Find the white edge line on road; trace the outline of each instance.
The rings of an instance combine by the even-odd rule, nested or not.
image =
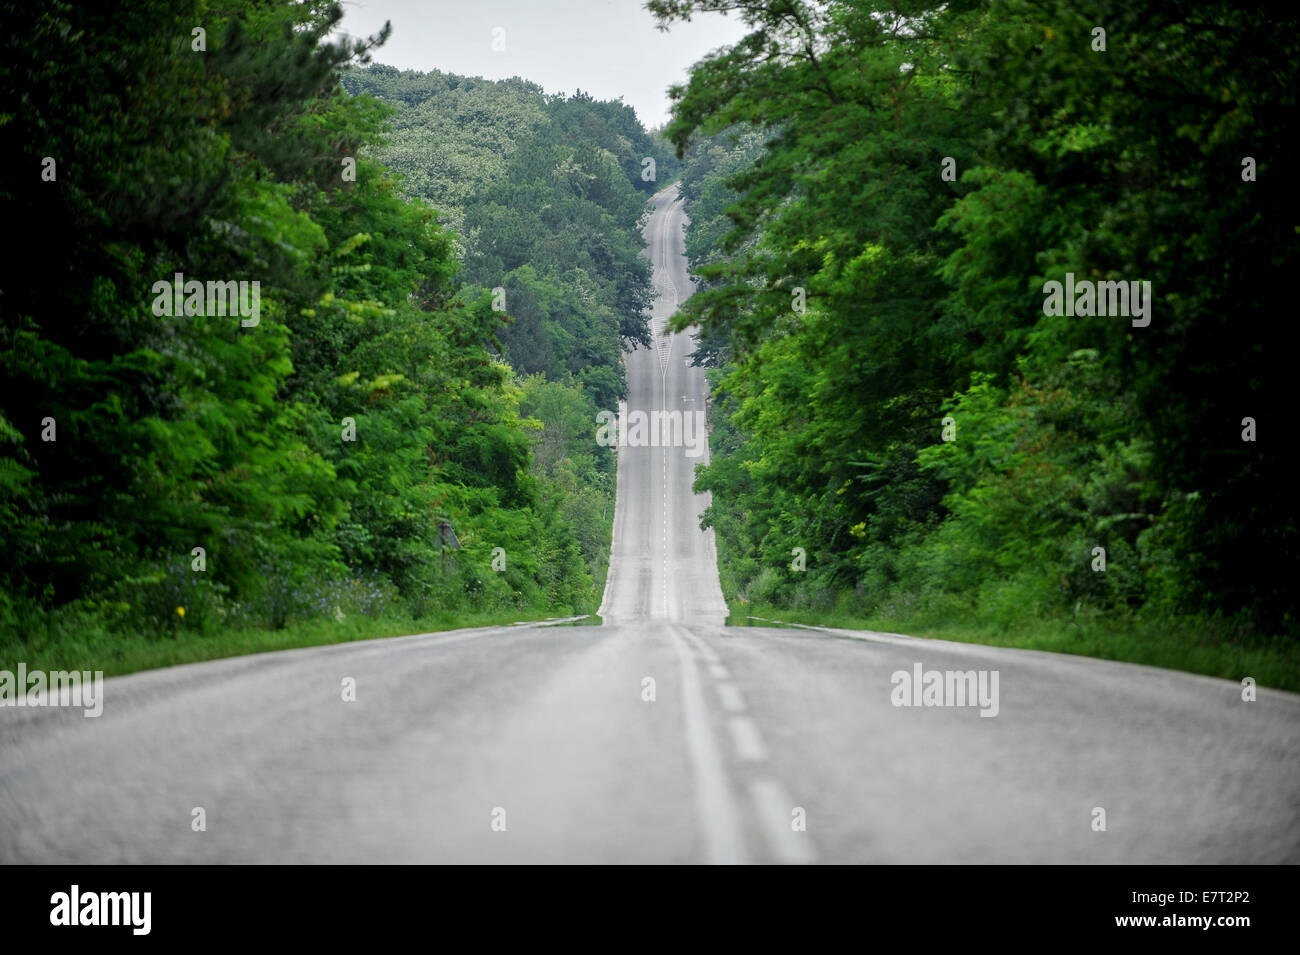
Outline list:
[[[597,615],[604,619],[608,609],[608,605],[614,576],[614,566],[618,535],[619,514],[618,503],[618,487],[624,471],[622,444],[619,444],[616,452],[615,503],[612,518],[611,537],[606,572],[606,580],[601,603],[597,610]]]
[[[1219,677],[1139,663],[1053,651],[948,640],[930,637],[918,637],[881,631],[853,630],[775,620],[747,615],[746,619],[776,624],[781,628],[799,629],[838,639],[847,639],[861,642],[911,647],[917,649],[929,646],[944,652],[985,659],[1007,653],[1009,662],[1018,658],[1025,660],[1032,659],[1088,667],[1119,667],[1165,677],[1201,683],[1208,689],[1239,688],[1239,682]],[[1300,706],[1300,695],[1272,687],[1259,687],[1273,700],[1286,700],[1289,705]],[[721,628],[705,625],[722,636],[728,636]],[[746,628],[741,627],[733,635],[741,635]]]

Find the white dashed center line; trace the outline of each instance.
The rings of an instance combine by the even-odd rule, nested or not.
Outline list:
[[[744,699],[739,689],[734,683],[726,682],[719,682],[716,688],[724,709],[732,713],[740,713],[746,709]]]
[[[747,761],[762,761],[767,759],[767,751],[756,725],[748,716],[731,717],[728,723],[735,749],[740,758]]]

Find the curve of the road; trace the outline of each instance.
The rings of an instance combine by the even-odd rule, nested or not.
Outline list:
[[[840,630],[727,628],[712,537],[697,526],[705,500],[690,490],[696,464],[687,447],[626,446],[619,449],[618,503],[603,626],[486,628],[266,654],[146,672],[107,681],[99,719],[68,708],[0,708],[0,862],[1193,862],[1300,862],[1300,696],[1263,689],[1248,703],[1235,683],[1151,668],[1057,655]],[[691,339],[679,333],[628,356],[628,411],[702,411],[706,386],[688,362]],[[658,296],[652,321],[657,332],[691,288],[682,251],[683,210],[672,187],[655,195],[645,232]],[[998,671],[998,714],[984,718],[976,707],[899,706],[892,677],[922,671]],[[355,701],[344,702],[341,684],[355,680]]]

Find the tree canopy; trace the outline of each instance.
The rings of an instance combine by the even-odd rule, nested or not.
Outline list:
[[[665,24],[700,11],[731,11],[750,27],[746,38],[705,58],[675,93],[674,119],[666,131],[684,160],[684,189],[693,199],[689,248],[704,285],[676,321],[699,326],[720,368],[714,463],[702,472],[733,579],[753,599],[822,606],[845,598],[871,611],[925,606],[997,619],[1068,612],[1198,614],[1232,620],[1237,633],[1296,632],[1293,574],[1300,546],[1284,430],[1285,282],[1296,266],[1296,187],[1282,156],[1295,115],[1296,16],[1223,3],[1069,3],[1047,0],[941,3],[655,0],[649,5]],[[1148,315],[1047,314],[1048,282],[1075,282],[1113,295],[1149,288]],[[789,570],[791,548],[807,549],[808,574]]]
[[[535,613],[594,610],[607,544],[614,461],[580,436],[601,403],[621,394],[620,343],[644,337],[637,310],[646,298],[646,268],[637,258],[644,130],[624,105],[545,96],[534,86],[359,70],[385,38],[331,41],[341,10],[334,4],[146,0],[118,8],[40,0],[6,8],[0,75],[3,164],[0,199],[13,232],[0,291],[0,415],[0,619],[8,648],[74,619],[121,631],[165,633],[378,612],[398,604],[416,616],[430,609],[526,608]],[[457,130],[441,154],[422,164],[401,153],[409,129]],[[455,214],[445,217],[419,195],[425,191]],[[494,287],[506,287],[506,311],[494,307]]]

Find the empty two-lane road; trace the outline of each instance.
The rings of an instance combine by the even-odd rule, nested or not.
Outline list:
[[[685,215],[675,186],[655,194],[644,234],[653,265],[652,278],[656,293],[650,321],[653,346],[626,356],[629,395],[623,420],[640,413],[644,427],[639,432],[629,425],[627,443],[619,448],[618,490],[611,564],[600,614],[607,624],[653,620],[722,626],[729,614],[719,582],[712,530],[701,532],[698,520],[710,497],[692,493],[695,466],[709,459],[703,426],[708,388],[702,369],[689,363],[695,345],[688,334],[664,335],[668,320],[692,291],[684,250]]]
[[[619,497],[604,626],[486,628],[260,655],[148,672],[106,681],[103,716],[85,719],[76,708],[0,708],[0,862],[1014,862],[1300,862],[1300,696],[1263,690],[1247,703],[1235,683],[1123,664],[885,635],[790,629],[727,628],[711,537],[697,528],[704,499],[693,494],[690,448],[630,445],[619,449]],[[629,356],[629,410],[690,411],[703,405],[704,379],[686,363],[691,339],[679,334]],[[646,233],[657,288],[656,329],[690,291],[681,249],[682,207],[671,188],[656,195]],[[996,707],[902,706],[892,676],[922,670],[998,673]],[[344,701],[341,686],[354,679],[356,701]]]

